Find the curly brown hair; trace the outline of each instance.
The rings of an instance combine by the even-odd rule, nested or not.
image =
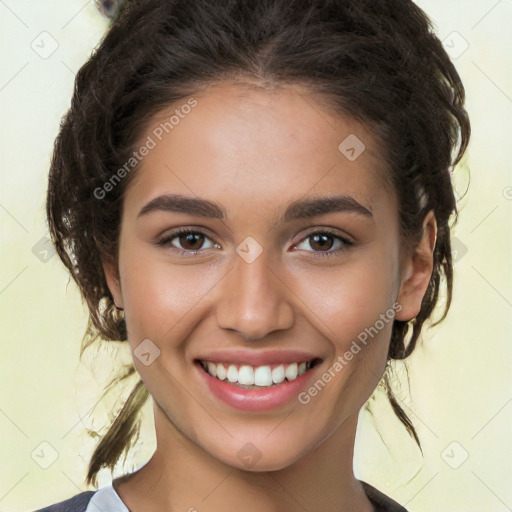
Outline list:
[[[465,94],[461,80],[425,13],[410,0],[193,0],[139,0],[128,2],[95,51],[77,74],[71,107],[63,119],[55,145],[49,176],[47,214],[51,236],[59,255],[79,287],[91,313],[82,344],[82,351],[97,339],[126,341],[127,335],[124,319],[116,308],[103,271],[102,260],[116,263],[124,191],[136,172],[136,168],[99,200],[97,192],[129,159],[149,120],[162,109],[213,83],[232,79],[274,84],[299,84],[329,99],[334,111],[362,122],[373,133],[383,150],[387,169],[398,198],[401,233],[405,242],[413,243],[419,238],[426,213],[433,209],[438,228],[431,279],[419,314],[409,321],[394,321],[387,361],[407,358],[414,350],[424,322],[430,318],[445,285],[446,299],[440,321],[447,315],[451,300],[453,275],[449,224],[458,216],[450,174],[467,149],[471,126],[464,106]],[[137,431],[137,416],[148,395],[140,380],[94,452],[89,465],[87,483],[95,482],[98,471],[105,466],[112,469],[123,452],[127,451]],[[395,398],[386,379],[386,388],[394,411],[420,445],[414,427]],[[122,379],[136,372],[133,367],[116,379]]]

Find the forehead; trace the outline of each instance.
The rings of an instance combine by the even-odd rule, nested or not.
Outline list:
[[[230,205],[248,207],[255,201],[258,207],[274,211],[283,203],[308,195],[331,194],[340,193],[349,195],[369,206],[383,199],[384,164],[379,149],[369,131],[353,119],[334,113],[321,98],[298,86],[267,88],[246,84],[228,82],[212,85],[192,96],[195,104],[188,97],[159,112],[150,122],[141,138],[142,143],[151,139],[153,147],[141,161],[126,196],[126,201],[138,203],[164,193],[182,193],[221,201],[229,195]]]

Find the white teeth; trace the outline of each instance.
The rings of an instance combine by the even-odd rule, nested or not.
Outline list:
[[[271,386],[273,382],[272,379],[272,372],[270,366],[261,366],[256,368],[254,372],[254,384],[260,386]]]
[[[238,383],[244,385],[254,385],[255,383],[255,374],[254,369],[250,366],[246,365],[242,365],[244,366],[241,366],[238,372]]]
[[[297,363],[292,363],[286,368],[285,375],[288,380],[294,380],[297,378],[298,374],[298,367]]]
[[[208,369],[209,374],[215,377],[217,376],[217,366],[216,364],[212,362],[209,362],[207,363]]]
[[[285,379],[285,373],[284,366],[280,365],[278,366],[272,370],[272,379],[273,383],[277,384],[282,383]]]
[[[225,380],[227,376],[227,373],[225,368],[222,364],[218,364],[217,366],[216,364],[216,375],[211,372],[209,372],[212,376],[216,377],[221,380]],[[208,367],[209,369],[209,364]]]
[[[248,365],[242,365],[238,368],[235,364],[230,364],[216,363],[207,361],[200,362],[210,375],[221,380],[227,380],[232,383],[237,383],[242,386],[252,386],[269,387],[273,385],[280,384],[286,380],[291,381],[302,375],[312,367],[312,363],[308,362],[286,364],[280,364],[272,369],[270,365],[266,365],[255,367]]]
[[[230,365],[227,372],[227,378],[229,381],[229,382],[233,383],[238,381],[238,370],[235,365]]]

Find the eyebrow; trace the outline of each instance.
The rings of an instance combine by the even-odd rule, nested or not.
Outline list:
[[[295,201],[289,205],[280,220],[285,223],[294,220],[323,215],[338,212],[350,212],[373,218],[372,212],[353,198],[345,195],[334,195],[300,199]],[[224,207],[217,203],[209,200],[190,197],[177,194],[170,194],[157,197],[148,202],[139,212],[138,217],[158,211],[184,213],[196,216],[226,220],[227,213]]]

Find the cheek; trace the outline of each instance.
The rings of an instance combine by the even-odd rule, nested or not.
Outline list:
[[[328,274],[323,270],[318,270],[314,278],[308,279],[309,286],[303,285],[299,292],[313,314],[309,314],[309,319],[330,343],[329,363],[318,378],[326,384],[316,382],[300,396],[301,403],[306,404],[313,418],[329,414],[328,426],[334,428],[350,414],[359,409],[372,393],[380,380],[385,366],[395,311],[395,278],[397,267],[392,259],[361,258],[357,263],[350,266],[350,272],[339,270]],[[331,391],[323,393],[324,387]]]
[[[334,267],[330,270],[321,268],[309,272],[307,277],[302,276],[296,279],[296,293],[312,313],[310,318],[335,346],[337,352],[345,350],[362,333],[376,324],[383,337],[390,338],[394,305],[397,292],[397,284],[398,261],[382,250],[375,256],[368,254],[358,259],[356,255],[350,265]],[[383,313],[386,317],[383,326],[380,320]]]
[[[219,278],[216,273],[195,265],[172,265],[162,257],[150,253],[152,249],[131,249],[126,245],[124,259],[120,264],[125,312],[130,343],[135,344],[146,337],[154,340],[157,345],[164,339],[176,338],[183,339],[187,327],[196,312],[201,309],[201,301],[215,285]]]

